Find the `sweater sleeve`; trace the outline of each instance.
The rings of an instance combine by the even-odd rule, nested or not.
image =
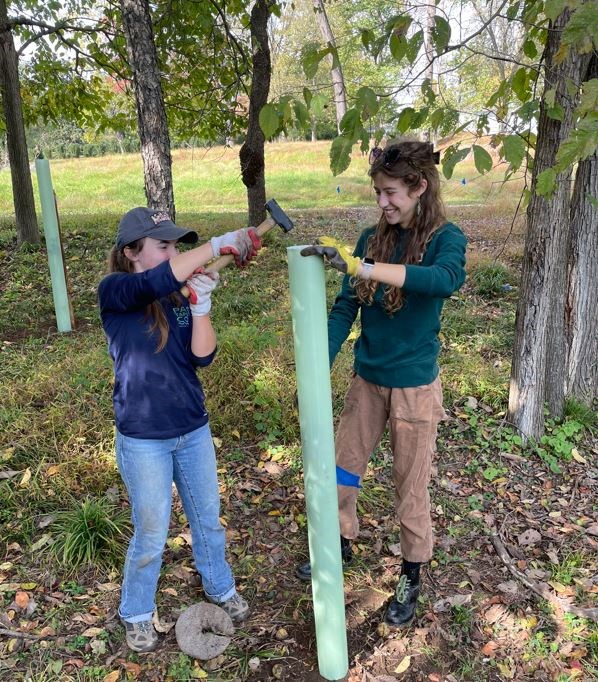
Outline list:
[[[422,264],[416,265],[406,265],[406,275],[405,282],[402,288],[404,292],[421,294],[435,297],[448,298],[461,287],[465,280],[465,254],[467,239],[460,229],[454,225],[449,224],[436,235],[432,241]]]
[[[350,277],[346,274],[343,279],[342,286],[328,317],[328,329],[329,359],[331,367],[344,342],[347,338],[358,313],[360,307],[353,288],[350,283]],[[361,233],[353,254],[360,257],[364,254],[368,236],[373,232],[371,228]]]
[[[166,261],[155,267],[140,273],[111,273],[100,282],[98,293],[100,311],[124,312],[142,309],[153,301],[168,295],[180,288],[181,283],[175,278],[169,263]]]

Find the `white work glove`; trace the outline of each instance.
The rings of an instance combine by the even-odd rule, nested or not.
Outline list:
[[[261,241],[254,227],[248,227],[210,238],[210,243],[215,257],[222,255],[230,254],[234,256],[235,262],[238,267],[244,266],[254,257],[261,246]]]
[[[211,309],[211,295],[213,290],[218,286],[219,280],[219,272],[195,272],[186,283],[189,290],[189,301],[192,317],[208,315]]]

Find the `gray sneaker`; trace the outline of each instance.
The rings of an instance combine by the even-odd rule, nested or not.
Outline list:
[[[151,620],[143,621],[132,623],[122,620],[126,633],[126,641],[129,648],[136,652],[147,652],[153,650],[157,646],[158,640],[158,634],[155,629]]]
[[[249,613],[249,606],[246,600],[237,593],[225,602],[217,602],[213,601],[209,598],[207,599],[224,610],[229,616],[233,622],[237,624],[240,623],[246,619]]]

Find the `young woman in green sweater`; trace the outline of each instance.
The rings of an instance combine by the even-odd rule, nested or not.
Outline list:
[[[459,228],[446,220],[440,193],[438,155],[428,143],[408,140],[389,143],[384,149],[374,148],[370,155],[370,174],[381,215],[377,225],[363,231],[352,254],[336,240],[324,237],[302,251],[302,255],[322,255],[329,264],[346,274],[328,320],[330,365],[346,339],[359,312],[361,316],[361,333],[354,346],[354,377],[346,397],[337,432],[336,453],[342,557],[345,564],[352,559],[351,543],[359,534],[356,504],[361,479],[366,472],[368,461],[388,425],[393,456],[392,474],[395,488],[395,506],[400,525],[402,569],[398,588],[386,611],[385,620],[391,626],[405,626],[412,622],[420,589],[420,566],[432,558],[433,539],[428,486],[439,421],[444,417],[438,365],[440,318],[444,300],[460,288],[465,279],[466,238]],[[298,577],[309,581],[312,569],[308,562],[296,568]]]

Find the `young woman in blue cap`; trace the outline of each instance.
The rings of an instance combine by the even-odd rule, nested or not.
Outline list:
[[[210,320],[211,294],[218,282],[217,274],[201,273],[202,266],[222,254],[232,254],[238,266],[246,264],[261,246],[253,227],[223,234],[196,248],[178,253],[177,242],[195,243],[199,237],[194,231],[177,227],[165,212],[141,207],[129,211],[120,221],[116,241],[108,259],[110,272],[99,284],[99,307],[115,374],[113,398],[116,428],[116,455],[118,467],[129,495],[134,531],[126,557],[119,614],[125,626],[128,647],[137,652],[151,651],[159,639],[151,619],[156,609],[155,596],[170,519],[173,481],[177,487],[191,531],[194,560],[208,600],[221,606],[236,623],[248,617],[248,603],[237,593],[231,569],[225,557],[225,532],[219,520],[220,505],[215,454],[202,387],[195,370],[211,364],[216,351],[216,336]],[[185,283],[190,291],[189,302],[178,292]]]
[[[446,220],[440,193],[440,180],[436,165],[439,157],[430,144],[405,139],[371,151],[369,172],[381,214],[377,225],[362,231],[353,254],[332,238],[321,238],[318,244],[302,250],[303,255],[321,254],[330,264],[346,274],[340,292],[330,312],[328,325],[331,366],[360,312],[361,331],[354,347],[354,378],[346,397],[335,442],[342,556],[345,564],[352,560],[351,542],[360,530],[355,506],[361,481],[371,455],[388,425],[393,456],[392,474],[395,488],[395,509],[400,525],[400,539],[403,562],[399,585],[386,610],[385,621],[392,626],[407,626],[413,619],[420,588],[420,566],[432,557],[433,539],[428,488],[438,424],[444,415],[438,363],[440,319],[443,302],[464,284],[466,239],[459,228]],[[308,562],[296,568],[299,578],[311,579],[311,566]]]

